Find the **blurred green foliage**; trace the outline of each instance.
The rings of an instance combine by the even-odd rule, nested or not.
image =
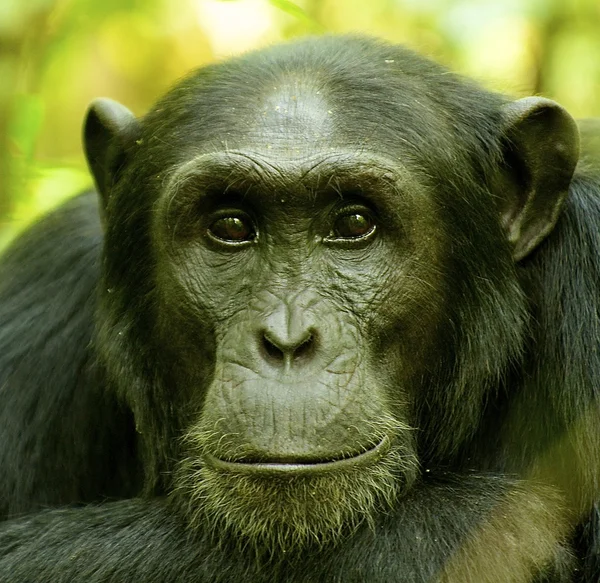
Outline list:
[[[600,2],[596,0],[352,0],[60,0],[0,0],[0,247],[33,217],[91,184],[80,147],[80,125],[88,102],[100,95],[112,96],[140,115],[177,79],[191,69],[226,56],[299,35],[359,31],[409,45],[482,82],[485,86],[516,95],[541,94],[556,99],[578,117],[600,116]]]

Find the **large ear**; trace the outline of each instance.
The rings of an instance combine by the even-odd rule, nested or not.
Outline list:
[[[83,128],[83,140],[87,161],[101,199],[101,206],[105,209],[111,188],[117,177],[119,170],[125,163],[127,149],[140,137],[140,124],[133,114],[124,106],[112,100],[105,98],[100,98],[93,101],[88,109]]]
[[[504,122],[504,163],[499,176],[498,190],[501,219],[513,248],[514,261],[521,260],[536,248],[553,229],[559,217],[579,155],[579,135],[576,123],[568,112],[554,101],[536,97],[529,97],[506,104],[502,111]]]

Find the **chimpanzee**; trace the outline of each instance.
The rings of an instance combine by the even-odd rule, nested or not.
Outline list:
[[[451,583],[598,582],[600,571],[600,129],[596,121],[578,125],[560,105],[538,96],[514,101],[485,90],[406,49],[363,37],[326,37],[298,40],[200,69],[179,83],[141,120],[110,99],[93,102],[84,125],[85,150],[97,191],[73,199],[24,233],[3,256],[0,272],[0,498],[5,521],[0,526],[0,580],[14,582],[291,582],[442,582]]]

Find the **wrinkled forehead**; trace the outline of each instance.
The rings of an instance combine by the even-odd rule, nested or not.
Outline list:
[[[345,141],[336,129],[333,104],[318,85],[291,80],[274,86],[262,96],[255,116],[248,120],[247,135],[239,134],[240,142],[251,141],[254,147],[261,145],[264,149],[290,156],[308,154],[313,150],[323,150]],[[247,147],[248,143],[241,145]]]
[[[175,168],[198,156],[236,151],[244,152],[257,159],[271,160],[289,170],[288,161],[301,160],[318,162],[339,150],[360,160],[366,155],[385,155],[409,166],[432,149],[432,143],[444,143],[444,134],[437,133],[436,141],[430,140],[431,128],[437,124],[428,123],[433,114],[425,96],[415,97],[416,88],[395,86],[385,78],[377,76],[371,85],[342,78],[331,78],[315,66],[311,69],[270,70],[268,66],[251,76],[237,70],[232,73],[221,68],[191,80],[191,86],[184,91],[178,87],[150,113],[145,130],[145,142],[152,151],[150,158],[164,161],[164,168]],[[445,142],[443,150],[451,145]]]
[[[250,87],[243,91],[244,83],[235,86],[216,83],[207,87],[196,112],[187,119],[188,144],[182,144],[179,158],[167,173],[166,190],[173,193],[183,186],[193,185],[192,192],[230,193],[234,191],[250,192],[253,186],[269,191],[287,192],[285,199],[292,200],[294,192],[300,199],[318,192],[395,192],[398,187],[414,181],[408,169],[406,156],[399,156],[390,148],[381,148],[381,139],[368,141],[370,136],[381,133],[381,126],[378,122],[375,129],[369,128],[368,111],[374,107],[353,107],[347,93],[336,90],[316,77],[312,79],[292,73],[263,80],[260,87]],[[161,140],[164,147],[173,145],[173,141],[169,138]]]

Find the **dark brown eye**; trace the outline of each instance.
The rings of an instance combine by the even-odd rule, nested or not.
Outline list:
[[[252,240],[255,236],[255,231],[251,221],[248,217],[231,215],[219,218],[212,223],[209,228],[209,233],[217,239],[231,243],[240,243]]]
[[[362,238],[367,235],[375,229],[375,223],[370,215],[358,212],[350,212],[350,213],[339,215],[335,221],[332,234],[333,238],[354,239]]]

